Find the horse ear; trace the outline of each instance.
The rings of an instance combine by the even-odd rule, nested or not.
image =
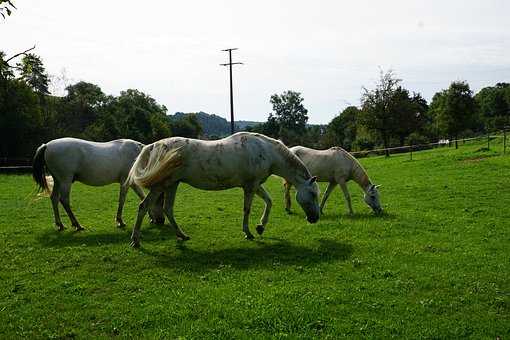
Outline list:
[[[313,183],[317,181],[317,176],[312,176],[309,181],[311,183]]]

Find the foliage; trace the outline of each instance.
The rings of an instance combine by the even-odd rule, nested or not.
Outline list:
[[[306,124],[308,120],[308,111],[303,104],[303,99],[299,92],[289,90],[280,95],[274,93],[269,100],[273,107],[273,111],[270,115],[268,121],[272,121],[269,126],[278,125],[278,136],[288,145],[299,144],[301,137],[306,131]]]
[[[455,138],[464,130],[474,126],[475,115],[477,108],[472,92],[466,82],[458,82],[452,82],[448,89],[444,90],[434,97],[430,107],[434,110],[439,132],[446,136]],[[434,99],[437,101],[435,104]]]
[[[76,183],[73,187],[72,206],[87,230],[78,234],[69,229],[61,233],[52,230],[53,221],[50,200],[27,198],[35,185],[29,176],[0,176],[0,237],[2,257],[0,264],[0,337],[5,339],[22,338],[150,338],[223,339],[316,338],[485,339],[506,338],[510,321],[509,271],[510,229],[505,226],[510,218],[507,200],[501,199],[501,188],[510,186],[510,178],[501,174],[501,169],[510,168],[510,158],[499,155],[496,151],[479,151],[483,144],[467,144],[460,149],[444,148],[414,153],[412,162],[405,156],[363,158],[361,162],[375,182],[381,184],[381,197],[386,213],[381,217],[374,216],[363,202],[360,189],[349,182],[355,216],[346,215],[343,195],[338,188],[333,193],[318,224],[308,225],[298,207],[290,216],[284,211],[281,179],[270,177],[265,184],[274,201],[268,227],[264,235],[251,242],[244,240],[241,229],[243,205],[241,189],[212,192],[197,190],[182,184],[178,190],[175,209],[176,220],[192,238],[188,243],[176,242],[172,228],[150,226],[146,219],[142,227],[142,249],[136,252],[129,247],[130,229],[116,229],[114,222],[118,192],[117,186],[91,187]],[[126,221],[134,222],[139,200],[130,192],[124,211]],[[262,200],[255,198],[250,220],[252,230],[263,211]]]
[[[492,87],[486,87],[480,90],[475,96],[475,101],[477,102],[479,109],[480,117],[484,122],[487,128],[492,129],[500,129],[510,125],[510,84],[506,83],[499,83]]]
[[[346,150],[351,151],[356,140],[357,128],[360,111],[356,106],[350,106],[346,108],[328,124],[325,137],[325,143],[328,147],[335,146],[340,146]]]
[[[43,65],[41,58],[36,55],[32,53],[24,55],[20,63],[17,64],[17,68],[19,69],[20,73],[20,79],[24,80],[34,91],[40,95],[48,95],[49,93],[48,87],[49,83],[48,76]]]
[[[202,133],[202,126],[200,123],[196,114],[186,114],[179,118],[175,118],[172,120],[171,129],[173,136],[178,136],[190,138],[198,138]]]
[[[0,15],[4,18],[2,19],[6,19],[6,15],[9,16],[12,14],[12,10],[16,8],[12,0],[0,0]]]

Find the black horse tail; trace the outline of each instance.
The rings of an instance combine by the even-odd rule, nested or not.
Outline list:
[[[45,157],[45,153],[47,146],[46,144],[42,144],[37,150],[33,159],[32,170],[32,174],[34,181],[39,185],[39,191],[43,191],[48,192],[50,191],[46,178],[45,173],[46,164]]]

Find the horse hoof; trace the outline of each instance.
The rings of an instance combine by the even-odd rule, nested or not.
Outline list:
[[[262,235],[265,229],[263,225],[257,225],[256,230],[259,235]]]
[[[65,231],[64,230],[65,228],[63,224],[59,225],[56,225],[58,233],[59,232]]]
[[[140,247],[140,242],[138,241],[131,241],[130,246],[135,249],[139,249]]]
[[[250,240],[250,241],[254,239],[254,236],[250,233],[246,234],[245,233],[245,238],[246,240]]]
[[[177,240],[180,241],[185,241],[190,240],[190,237],[186,235],[179,235],[181,236],[177,236]]]
[[[75,228],[75,232],[76,230],[77,232],[85,230],[82,226],[76,226]]]
[[[287,213],[288,214],[292,214],[291,210],[286,208],[285,210]]]
[[[158,218],[156,219],[151,219],[151,223],[150,221],[151,224],[162,225],[164,224],[165,220],[164,218]]]
[[[125,228],[126,226],[126,224],[122,221],[118,221],[117,224],[117,228]]]

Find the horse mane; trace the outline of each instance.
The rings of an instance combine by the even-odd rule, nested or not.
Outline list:
[[[265,137],[268,141],[275,145],[277,149],[283,157],[289,168],[301,169],[305,173],[306,179],[311,178],[311,175],[308,169],[304,164],[282,141],[271,138],[260,134],[256,134],[261,137]]]
[[[353,163],[353,171],[352,169],[353,179],[363,188],[367,188],[371,183],[371,182],[366,171],[356,158],[353,155],[346,151],[342,149],[342,150],[347,156],[347,157],[351,159]]]

